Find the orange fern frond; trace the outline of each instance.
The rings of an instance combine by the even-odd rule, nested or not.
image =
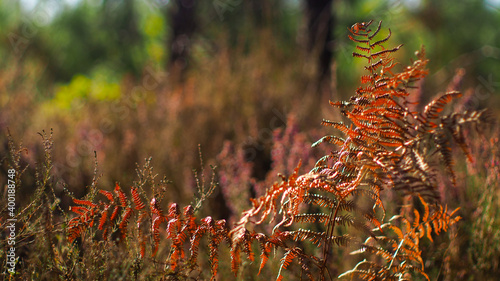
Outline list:
[[[153,197],[150,202],[150,208],[152,213],[157,216],[163,217],[163,214],[161,208],[159,207],[157,199]],[[177,206],[174,202],[175,206],[176,208]]]
[[[153,249],[152,256],[154,257],[156,254],[157,253],[160,240],[159,226],[162,221],[162,217],[157,216],[157,217],[154,218],[151,225],[151,232],[153,236]]]
[[[144,208],[145,206],[145,205],[142,201],[138,192],[136,188],[132,187],[131,186],[131,191],[134,204],[135,204],[135,208],[136,210],[140,210]]]
[[[110,218],[110,221],[114,221],[118,215],[119,210],[119,206],[117,204],[114,208],[114,209]]]
[[[123,192],[118,184],[117,182],[114,190],[118,197],[121,205],[121,207],[127,207],[127,199],[125,193],[123,193]]]
[[[114,200],[113,194],[111,192],[104,190],[99,190],[99,193],[103,194],[108,200],[109,202],[113,202]]]
[[[339,137],[334,136],[330,135],[331,136],[326,136],[315,142],[312,146],[313,147],[315,147],[322,143],[328,143],[335,144],[340,146],[344,145],[345,141],[345,140]]]
[[[318,222],[326,225],[329,221],[329,218],[330,216],[324,213],[316,213],[314,214],[300,214],[296,215],[294,219],[296,223],[297,222],[312,223]]]
[[[86,213],[90,211],[88,208],[80,206],[71,206],[70,205],[69,210],[75,213],[80,215],[84,215]]]
[[[133,210],[132,208],[127,208],[125,212],[119,225],[119,228],[121,232],[121,236],[124,241],[127,235],[127,228],[129,221],[130,218],[132,214]]]
[[[104,225],[106,222],[107,217],[108,213],[108,208],[110,207],[106,207],[101,214],[101,217],[99,221],[98,229],[101,230],[102,230]]]
[[[292,232],[294,237],[295,242],[296,241],[301,241],[308,240],[312,243],[318,247],[320,246],[322,241],[325,240],[326,234],[326,232],[318,232],[306,229],[299,229],[297,230]]]
[[[461,97],[462,96],[461,92],[453,91],[448,93],[444,95],[433,101],[426,106],[424,110],[424,114],[425,118],[430,119],[435,119],[438,117],[438,113],[439,113],[443,110],[444,106],[450,102],[455,98]]]
[[[87,200],[81,200],[73,198],[73,202],[76,204],[88,206],[93,208],[97,207],[97,204],[91,202]]]
[[[209,226],[207,224],[209,223],[205,223],[194,231],[192,238],[191,236],[190,244],[191,242],[190,253],[191,257],[190,258],[190,263],[192,264],[196,264],[197,257],[199,252],[199,244],[202,237],[208,230]]]
[[[272,244],[269,242],[265,240],[267,240],[265,236],[265,235],[262,234],[260,239],[258,239],[260,244],[261,253],[260,257],[261,259],[261,263],[260,263],[258,275],[260,275],[261,272],[265,265],[269,259],[269,256],[272,249]]]
[[[231,269],[236,277],[241,263],[241,259],[240,255],[241,249],[241,245],[239,244],[237,244],[233,246],[230,253],[231,257]]]
[[[281,260],[281,264],[280,269],[278,273],[277,281],[279,281],[283,280],[282,270],[288,268],[289,266],[292,262],[299,254],[300,248],[296,248],[289,249],[284,255],[282,259]]]

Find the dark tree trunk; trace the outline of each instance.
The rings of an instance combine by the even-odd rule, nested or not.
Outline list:
[[[196,0],[175,0],[173,6],[169,11],[170,24],[172,33],[169,43],[170,51],[170,55],[168,64],[170,69],[174,75],[181,79],[188,65],[191,43],[192,38],[196,30],[197,25],[196,23],[195,12]]]
[[[334,17],[332,11],[332,0],[305,0],[305,4],[307,25],[307,49],[309,53],[317,58],[317,73],[320,87],[325,84],[329,86],[331,75],[331,67],[330,67],[333,55],[333,51],[332,42],[334,38],[332,32],[334,21]]]

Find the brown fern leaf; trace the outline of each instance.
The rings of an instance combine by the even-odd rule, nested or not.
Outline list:
[[[173,250],[172,254],[170,258],[170,266],[172,270],[175,270],[180,260],[184,259],[185,255],[184,246],[185,242],[190,240],[194,232],[199,230],[193,216],[193,209],[190,205],[184,208],[184,218],[180,216],[177,204],[173,203],[169,210],[169,219],[167,227],[167,238],[172,239],[172,244]],[[200,235],[205,233],[206,229],[202,231],[200,231]]]
[[[383,59],[379,59],[379,60],[365,67],[366,70],[368,70],[373,73],[379,69],[379,68],[383,67],[384,61],[383,63]],[[373,88],[372,88],[368,90],[371,91],[373,91]]]
[[[176,268],[179,263],[180,260],[185,258],[185,253],[183,245],[176,236],[172,240],[173,243],[172,248],[173,249],[172,253],[170,257],[170,268],[175,271]]]
[[[464,128],[463,130],[462,126],[458,124],[450,128],[452,135],[453,138],[456,144],[458,144],[467,159],[470,163],[474,163],[474,159],[471,153],[470,152],[464,133]]]
[[[152,256],[154,257],[156,254],[157,253],[160,240],[159,226],[163,220],[163,218],[158,216],[154,218],[151,225],[151,232],[153,236],[153,247]]]
[[[393,53],[400,49],[403,45],[401,44],[396,47],[389,49],[385,49],[378,52],[372,53],[371,54],[371,59],[374,59],[380,56],[383,56],[388,54]]]
[[[459,92],[457,91],[454,91],[447,93],[444,95],[433,101],[426,106],[424,110],[424,115],[426,119],[435,119],[437,118],[439,113],[443,110],[444,106],[450,102],[455,98],[461,97],[463,95]]]
[[[191,238],[190,243],[191,244],[190,251],[190,263],[192,264],[196,264],[197,257],[199,252],[199,245],[200,241],[203,236],[208,231],[210,231],[210,228],[213,228],[213,221],[211,217],[208,217],[203,220],[202,221],[202,225],[195,230]]]
[[[368,53],[370,50],[370,48],[357,45],[356,48],[361,51],[366,52]]]
[[[338,203],[336,200],[323,196],[319,194],[312,193],[308,193],[305,197],[304,203],[309,204],[313,204],[317,205],[321,207],[326,207],[330,209],[334,208]],[[353,207],[354,203],[353,201],[349,202],[353,205],[350,206]],[[352,209],[348,207],[347,210],[352,210]]]
[[[83,206],[71,206],[70,210],[79,215],[76,217],[71,219],[68,223],[68,241],[71,243],[77,238],[82,235],[85,230],[89,228],[93,227],[94,223],[95,216],[97,212],[96,209],[98,205],[87,200],[81,200],[73,198],[73,202]]]
[[[258,275],[260,275],[261,272],[265,265],[269,259],[269,256],[272,249],[272,245],[271,243],[266,241],[266,237],[262,234],[263,238],[259,239],[261,252],[260,259],[261,257],[261,263],[260,263]]]
[[[299,214],[295,216],[295,222],[313,223],[318,222],[326,225],[328,223],[329,219],[330,216],[324,213],[316,213],[314,214]]]
[[[153,197],[150,202],[150,207],[152,214],[157,215],[155,216],[163,217],[163,213],[160,207],[159,206],[158,200],[154,197]],[[177,208],[177,204],[173,203],[171,207]]]
[[[345,101],[336,101],[338,102],[329,101],[330,105],[336,107],[340,108],[344,108],[349,107],[353,105],[353,103]]]
[[[103,227],[106,222],[108,214],[108,207],[109,209],[108,205],[102,212],[101,215],[101,219],[100,217],[98,228],[99,230],[103,230]]]
[[[88,206],[92,208],[98,207],[96,206],[98,205],[87,200],[81,200],[73,198],[73,201],[75,204]]]
[[[174,239],[176,236],[177,238],[177,233],[181,230],[182,224],[183,223],[179,220],[181,219],[171,219],[168,221],[167,230],[166,228],[167,237],[165,238],[170,239]]]
[[[79,206],[71,206],[70,205],[69,210],[79,215],[84,215],[84,214],[89,212],[91,210],[85,207]]]
[[[301,252],[301,249],[297,247],[290,249],[286,252],[281,260],[281,264],[280,269],[278,273],[277,281],[279,281],[283,280],[282,270],[287,268],[297,256],[299,256]]]
[[[331,136],[326,136],[315,142],[312,146],[313,147],[315,147],[322,143],[326,142],[328,143],[335,144],[340,146],[344,145],[345,141],[345,140],[339,137],[334,136],[330,135]]]
[[[113,201],[114,203],[114,198],[112,193],[108,191],[104,190],[99,190],[99,193],[103,194],[108,200],[108,201],[112,203]]]
[[[121,232],[121,237],[124,241],[126,239],[127,235],[127,228],[129,221],[130,217],[132,216],[133,210],[132,208],[127,208],[125,212],[119,225],[119,228]]]
[[[110,218],[110,221],[114,221],[117,218],[119,210],[119,206],[117,204],[114,208],[114,209]]]
[[[350,135],[354,134],[355,135],[357,134],[353,132],[352,129],[348,128],[346,125],[341,122],[335,122],[327,120],[323,120],[322,123],[322,125],[327,126],[331,126],[341,131],[345,134],[350,136]]]
[[[117,182],[114,190],[118,197],[121,205],[121,207],[127,207],[128,204],[127,203],[128,201],[126,196],[123,192]]]
[[[448,116],[443,117],[442,122],[444,126],[451,134],[455,143],[459,145],[465,155],[470,163],[475,162],[471,154],[466,141],[464,129],[466,125],[474,125],[477,131],[481,124],[492,124],[493,122],[490,117],[487,110],[482,110],[480,111],[473,111],[471,112],[467,111],[463,113],[454,113]]]
[[[71,219],[68,223],[68,242],[71,243],[82,234],[83,231],[82,222],[80,222],[79,217]]]
[[[459,208],[456,209],[451,212],[448,212],[447,206],[443,207],[442,205],[435,205],[432,214],[430,211],[430,205],[426,202],[422,196],[418,196],[419,199],[424,208],[424,214],[420,223],[417,219],[421,217],[419,215],[415,215],[415,219],[414,226],[420,233],[421,237],[425,235],[429,240],[433,241],[430,233],[434,230],[435,235],[439,235],[441,231],[446,231],[452,225],[459,221],[461,217],[455,215]],[[415,209],[415,213],[418,214],[418,213]]]
[[[146,219],[148,218],[148,213],[145,211],[140,211],[137,219],[137,227],[140,232],[141,230],[141,226],[145,220]]]
[[[372,34],[368,36],[368,39],[371,40],[380,32],[381,28],[382,21],[379,21],[376,31],[372,33]]]
[[[346,246],[352,241],[353,237],[352,238],[350,234],[343,234],[345,235],[336,236],[332,236],[328,237],[328,241],[331,243],[335,243],[338,246]]]
[[[306,229],[299,229],[290,233],[293,235],[295,241],[301,241],[308,240],[316,246],[318,247],[320,246],[322,241],[326,240],[326,232],[318,232]]]
[[[191,238],[195,231],[198,231],[199,229],[196,223],[193,215],[194,211],[193,207],[189,205],[184,208],[184,219],[178,218],[174,218],[169,221],[169,227],[175,224],[176,228],[177,235],[173,238],[174,250],[174,254],[171,256],[182,259],[186,256],[185,255],[183,245]],[[201,232],[200,236],[206,232],[206,229]],[[167,230],[168,233],[174,233],[170,230]]]
[[[136,210],[140,210],[144,208],[145,206],[145,205],[142,201],[138,192],[136,188],[132,187],[131,186],[131,191],[134,204],[135,204],[135,208]]]
[[[388,28],[389,33],[388,34],[385,38],[369,44],[372,49],[376,47],[377,46],[381,46],[381,45],[389,40],[392,34],[391,30],[389,29]],[[374,36],[369,36],[370,41]],[[379,22],[380,24],[382,23],[380,22]]]
[[[356,53],[358,52],[353,52],[352,55],[353,57],[364,58],[365,58],[369,61],[372,59],[368,56],[362,54]]]
[[[436,147],[439,153],[447,171],[450,177],[451,181],[453,185],[456,185],[456,176],[453,167],[454,163],[452,157],[452,153],[451,144],[449,140],[449,139],[444,132],[439,132],[434,136],[434,140],[436,144]]]
[[[179,264],[179,261],[183,258],[182,256],[184,255],[184,251],[181,247],[177,246],[175,246],[169,260],[170,269],[174,272]]]
[[[166,216],[170,219],[179,219],[180,217],[180,211],[178,206],[176,203],[172,203],[169,208],[168,215]],[[156,206],[156,202],[155,200],[155,205],[152,200],[152,205],[154,205],[152,208],[153,213],[157,214],[157,215],[161,216],[161,210]]]
[[[350,35],[347,36],[351,39],[349,40],[351,40],[358,43],[361,43],[369,45],[369,42],[371,42],[367,39],[360,39],[353,37]]]
[[[362,254],[369,252],[383,258],[388,265],[382,265],[364,261],[358,264],[354,269],[343,274],[339,277],[355,276],[353,275],[362,276],[367,280],[374,278],[387,278],[392,279],[398,276],[404,276],[412,272],[416,272],[428,280],[430,279],[424,271],[424,264],[420,249],[420,239],[425,236],[432,242],[432,231],[437,235],[442,231],[446,231],[449,226],[457,222],[461,217],[455,216],[456,210],[451,213],[441,206],[437,205],[433,208],[428,204],[422,196],[417,196],[424,209],[424,214],[422,215],[415,209],[413,209],[413,222],[401,215],[395,216],[386,223],[381,226],[384,235],[375,238],[371,237],[366,240],[361,249],[354,252],[351,254]],[[401,222],[401,227],[395,225],[396,221]],[[395,235],[393,238],[388,236],[391,232]],[[362,269],[368,266],[373,270]],[[389,246],[390,251],[384,245]],[[386,269],[381,272],[380,269]]]
[[[187,205],[189,206],[184,207],[184,212],[183,212],[186,228],[190,230],[190,231],[194,230],[197,226],[196,221],[195,223],[196,218],[194,216],[194,209],[191,205]]]
[[[145,256],[146,252],[146,243],[144,235],[140,235],[140,257],[142,260]]]
[[[218,257],[218,248],[220,243],[227,238],[228,232],[226,228],[226,220],[219,220],[214,225],[211,221],[207,221],[209,217],[208,217],[201,222],[208,225],[210,230],[210,238],[209,249],[210,251],[209,256],[209,260],[211,264],[212,276],[211,280],[215,280],[217,273],[219,260]]]
[[[353,24],[349,30],[353,35],[368,37],[368,33],[372,30],[369,29],[369,27],[373,22],[373,20],[368,21],[370,22],[365,22],[357,23]]]
[[[231,269],[236,277],[241,263],[241,259],[240,255],[241,249],[241,244],[237,243],[232,246],[231,253]]]

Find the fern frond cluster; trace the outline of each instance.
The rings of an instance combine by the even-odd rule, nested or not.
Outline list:
[[[68,241],[73,242],[76,238],[90,234],[88,230],[97,225],[97,229],[102,231],[102,239],[106,240],[111,239],[112,232],[119,232],[118,242],[124,241],[128,239],[135,239],[140,246],[140,257],[145,259],[146,251],[146,244],[151,246],[150,256],[154,257],[157,253],[161,237],[159,232],[164,232],[164,239],[171,241],[171,251],[169,261],[170,270],[176,272],[180,263],[192,265],[196,264],[200,241],[204,236],[209,237],[209,247],[211,268],[214,277],[218,267],[218,248],[220,243],[227,239],[227,228],[225,220],[215,220],[209,216],[199,221],[194,217],[194,209],[190,204],[182,209],[174,202],[169,207],[168,212],[164,213],[157,199],[153,197],[147,205],[136,188],[131,187],[132,200],[130,201],[117,183],[113,193],[105,190],[98,191],[107,199],[104,201],[100,200],[96,203],[86,200],[72,199],[76,205],[69,209],[78,215],[68,222]],[[130,237],[129,223],[133,219],[139,237]],[[185,245],[189,245],[190,258],[186,258]],[[144,225],[150,225],[146,230]]]
[[[367,75],[361,76],[361,85],[348,101],[330,102],[332,106],[340,110],[347,122],[323,120],[322,124],[335,129],[333,133],[322,138],[312,146],[326,143],[334,145],[335,149],[320,159],[309,173],[300,175],[298,165],[291,175],[271,185],[261,197],[251,200],[251,208],[243,212],[239,221],[229,229],[224,221],[209,217],[199,220],[195,218],[195,208],[188,206],[181,210],[177,204],[171,204],[167,213],[163,212],[159,201],[154,197],[145,201],[145,191],[131,188],[132,201],[128,199],[117,184],[114,192],[100,191],[107,201],[73,200],[78,206],[71,208],[78,216],[69,222],[68,238],[70,242],[85,234],[87,230],[97,227],[102,233],[104,239],[109,239],[109,230],[119,231],[121,240],[133,238],[141,245],[141,258],[145,258],[146,244],[150,245],[152,258],[157,252],[160,241],[170,240],[171,252],[166,263],[171,273],[182,267],[196,267],[201,237],[206,236],[213,279],[217,278],[219,247],[225,240],[230,252],[231,268],[235,275],[239,272],[243,253],[250,262],[260,255],[260,272],[270,258],[271,253],[283,253],[276,280],[284,280],[284,269],[290,269],[292,263],[297,263],[299,271],[310,279],[332,278],[331,254],[334,248],[354,244],[361,248],[352,254],[361,254],[365,257],[355,268],[340,275],[370,280],[407,280],[417,273],[429,279],[425,271],[420,241],[424,236],[433,242],[433,236],[445,231],[460,219],[455,210],[451,211],[441,204],[437,177],[440,167],[436,162],[441,162],[452,183],[456,182],[451,154],[452,144],[456,144],[463,150],[469,161],[475,160],[468,149],[463,127],[488,122],[487,112],[481,111],[443,114],[448,103],[462,95],[454,90],[444,94],[429,103],[422,112],[412,110],[410,95],[415,83],[427,75],[425,53],[423,48],[409,67],[401,68],[393,55],[402,45],[386,48],[392,32],[382,37],[381,21],[373,30],[371,21],[352,25],[349,37],[358,46],[352,56],[366,60]],[[407,200],[418,199],[419,204],[409,204],[410,212],[403,208],[400,213],[386,221],[386,203],[382,196],[384,192],[390,192]],[[129,221],[137,226],[138,237],[129,237]],[[261,232],[259,225],[272,224],[272,233]],[[261,252],[255,252],[253,245],[258,245]]]
[[[414,214],[413,218],[406,217],[401,215],[395,215],[375,231],[379,232],[377,236],[367,238],[363,244],[361,249],[350,253],[356,255],[365,255],[368,253],[382,258],[382,262],[365,259],[357,264],[353,269],[344,273],[339,277],[348,276],[357,276],[363,279],[374,280],[411,280],[412,273],[415,272],[430,280],[424,269],[424,261],[421,255],[420,241],[424,236],[433,242],[432,233],[438,234],[442,231],[446,231],[449,227],[460,220],[460,216],[455,216],[456,210],[449,212],[446,207],[436,206],[431,211],[431,207],[420,195],[419,198],[424,210],[422,215],[417,209],[413,209]]]

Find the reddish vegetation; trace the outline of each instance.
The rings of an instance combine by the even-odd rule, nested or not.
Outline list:
[[[447,180],[456,183],[456,177],[452,156],[453,142],[461,148],[470,162],[474,160],[466,142],[464,127],[490,122],[485,111],[462,112],[443,114],[445,106],[462,95],[455,91],[450,91],[430,102],[422,112],[416,111],[408,98],[415,83],[427,75],[425,53],[422,49],[411,65],[398,72],[393,54],[402,47],[385,48],[391,33],[380,39],[381,23],[372,31],[372,21],[352,25],[350,39],[357,43],[357,50],[352,56],[368,60],[365,69],[370,73],[361,77],[361,85],[349,101],[331,102],[349,122],[323,120],[323,124],[341,132],[321,138],[314,146],[324,143],[333,144],[336,149],[318,160],[310,172],[301,175],[297,166],[289,176],[281,176],[282,180],[271,184],[263,191],[258,190],[259,183],[251,178],[249,164],[232,165],[227,159],[231,154],[242,164],[244,156],[227,143],[219,160],[223,165],[220,178],[224,197],[230,210],[241,218],[234,226],[227,226],[225,220],[216,220],[209,216],[198,220],[195,215],[198,207],[187,206],[182,209],[175,203],[171,204],[168,213],[164,214],[160,208],[161,198],[154,194],[150,196],[140,187],[131,187],[132,202],[116,184],[115,194],[100,190],[108,202],[72,199],[77,206],[70,209],[78,215],[68,223],[68,241],[72,242],[95,226],[94,221],[98,221],[98,229],[103,231],[103,239],[110,239],[112,234],[107,231],[117,225],[121,233],[120,240],[139,244],[141,259],[146,257],[146,244],[150,241],[151,257],[157,256],[159,245],[168,241],[171,248],[166,264],[170,275],[187,276],[197,265],[202,238],[206,236],[213,281],[218,273],[220,245],[225,243],[230,252],[232,272],[237,275],[243,262],[240,256],[242,251],[251,262],[255,259],[254,243],[260,246],[260,275],[273,249],[282,254],[277,280],[284,280],[284,269],[289,269],[292,263],[298,263],[301,272],[310,278],[323,280],[331,277],[336,268],[331,262],[334,248],[354,245],[360,248],[352,253],[363,255],[365,259],[340,276],[356,276],[366,280],[394,280],[419,275],[429,279],[424,267],[425,263],[421,248],[421,239],[425,237],[432,243],[436,235],[458,222],[457,209],[449,212],[440,195],[439,160],[447,173]],[[296,164],[300,162],[296,157],[300,151],[291,151],[288,155],[276,141],[273,156],[284,158],[274,162],[274,170],[290,169],[290,160]],[[244,212],[238,204],[238,195],[247,197],[250,191],[262,195],[252,200],[250,208]],[[304,143],[290,125],[282,137],[298,147]],[[388,198],[394,198],[403,204],[388,211],[386,207]],[[208,193],[198,181],[198,189],[204,199]],[[132,220],[136,225],[137,231],[129,231],[128,224]],[[309,161],[311,155],[306,153],[302,156],[304,161]],[[258,227],[270,223],[271,229]],[[108,218],[108,213],[112,208],[114,213]],[[394,215],[387,220],[386,214]]]

